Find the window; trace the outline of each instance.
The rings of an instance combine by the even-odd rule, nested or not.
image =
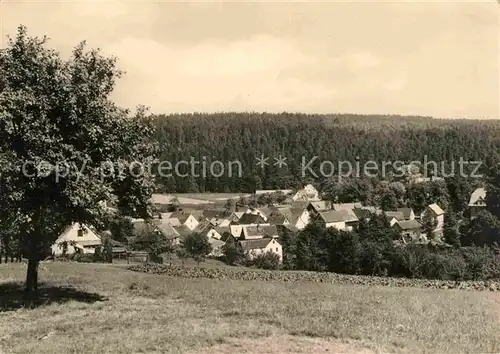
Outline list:
[[[278,248],[276,248],[276,252],[278,252]]]
[[[83,229],[79,229],[77,235],[79,237],[83,237]]]

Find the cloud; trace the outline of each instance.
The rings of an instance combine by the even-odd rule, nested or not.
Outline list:
[[[106,2],[11,2],[2,4],[3,32],[12,34],[20,23],[26,24],[32,34],[52,37],[50,45],[67,55],[79,41],[86,39],[90,47],[101,47],[106,53],[118,56],[118,66],[128,72],[118,83],[113,97],[121,105],[131,108],[140,103],[150,106],[156,112],[243,110],[326,112],[400,113],[452,117],[499,116],[498,20],[496,3],[433,2],[309,3],[196,3],[153,2],[133,3],[124,1]]]

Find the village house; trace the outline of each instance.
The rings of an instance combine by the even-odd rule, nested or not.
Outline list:
[[[58,256],[65,254],[69,255],[75,253],[92,254],[95,252],[95,248],[102,245],[101,237],[93,230],[85,225],[77,223],[74,223],[64,230],[54,243],[51,248],[53,255]]]
[[[278,254],[281,263],[283,257],[283,253],[281,244],[279,244],[277,240],[272,238],[263,238],[261,239],[257,239],[245,240],[239,241],[244,251],[247,255],[250,260],[261,254],[264,254],[268,252],[272,252]]]
[[[244,226],[242,230],[242,235],[241,233],[240,239],[244,239],[246,240],[250,239],[269,238],[278,238],[279,236],[277,228],[275,225],[260,225],[256,226]]]
[[[258,214],[253,214],[245,213],[238,221],[234,221],[230,223],[231,234],[238,239],[242,235],[243,227],[262,225],[270,225]]]
[[[297,191],[297,192],[292,198],[293,201],[316,201],[320,200],[319,193],[313,185],[309,184]]]
[[[327,211],[332,209],[332,205],[331,202],[327,201],[312,201],[308,204],[307,208],[309,212],[310,212],[312,216],[316,216],[321,212]]]
[[[484,188],[477,188],[472,194],[469,201],[468,206],[469,211],[471,219],[475,218],[480,212],[486,209],[486,189]]]
[[[171,242],[173,246],[179,245],[180,241],[180,235],[178,231],[170,224],[167,222],[159,220],[159,222],[155,223],[158,230],[166,239],[167,240]]]
[[[362,204],[360,203],[335,203],[331,204],[331,209],[336,211],[345,210],[352,210],[356,208],[362,208]]]
[[[426,213],[430,213],[431,216],[437,221],[437,225],[433,231],[433,233],[440,233],[443,231],[444,227],[444,216],[445,212],[435,203],[428,205],[427,207],[421,215],[421,220],[423,220]],[[430,238],[429,235],[426,237]]]
[[[415,241],[420,239],[422,226],[417,220],[413,219],[414,220],[408,220],[396,221],[396,222],[393,226],[395,230],[399,232],[403,237],[408,238]]]
[[[399,208],[398,207],[397,212],[401,212],[403,214],[404,220],[413,220],[415,219],[415,215],[413,209],[409,208]]]
[[[168,220],[168,223],[175,227],[180,226],[187,226],[190,230],[194,230],[198,226],[199,222],[192,214],[182,211],[176,211],[178,212],[166,213],[161,213],[161,219]]]
[[[338,211],[332,210],[328,211],[319,213],[319,219],[326,228],[332,227],[339,230],[350,231],[354,229],[359,222],[359,220],[355,214],[352,210],[340,210]]]
[[[299,203],[295,203],[291,206],[285,207],[279,207],[278,209],[281,214],[286,218],[290,225],[292,225],[298,229],[301,230],[305,228],[309,224],[310,220],[310,214],[307,208],[307,203],[303,204]]]
[[[353,211],[359,220],[363,220],[368,221],[370,220],[373,214],[372,213],[369,209],[361,208],[363,209],[358,208],[354,208]]]

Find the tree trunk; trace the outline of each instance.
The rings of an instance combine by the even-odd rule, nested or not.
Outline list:
[[[35,295],[38,289],[37,284],[38,286],[38,267],[39,261],[37,260],[29,259],[28,262],[27,273],[26,282],[26,286],[25,290],[27,294],[31,295]]]

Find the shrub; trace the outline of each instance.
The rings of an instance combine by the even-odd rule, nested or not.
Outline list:
[[[278,269],[280,264],[280,259],[279,255],[273,252],[269,251],[269,252],[259,254],[251,260],[250,264],[256,267],[261,269],[274,270]]]

